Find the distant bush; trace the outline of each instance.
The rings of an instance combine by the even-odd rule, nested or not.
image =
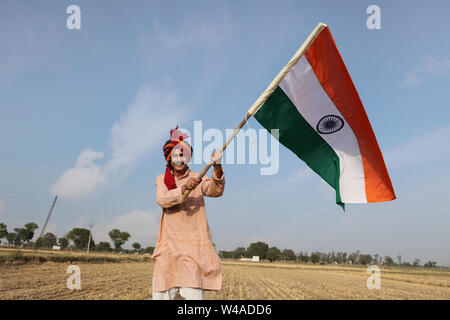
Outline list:
[[[60,254],[45,253],[39,252],[37,258],[34,253],[23,254],[20,250],[16,250],[6,255],[0,255],[0,264],[12,265],[27,263],[31,263],[37,260],[37,262],[42,263],[50,261],[60,263],[72,263],[76,262],[93,263],[110,263],[133,262],[143,262],[152,261],[150,256],[119,255],[89,254],[84,253]]]
[[[33,257],[24,255],[20,250],[16,250],[6,255],[4,255],[0,256],[0,264],[12,264],[14,263],[15,265],[20,264],[26,263],[32,260],[32,258]]]

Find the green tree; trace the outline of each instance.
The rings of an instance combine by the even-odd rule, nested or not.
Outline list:
[[[31,241],[27,241],[29,242],[23,244],[23,247],[26,248],[30,248],[34,249],[35,247],[35,242]]]
[[[145,249],[145,253],[153,254],[155,247],[151,246],[150,246]]]
[[[302,251],[300,251],[298,256],[298,260],[304,263],[308,263],[309,259],[309,257],[306,251],[304,254]]]
[[[24,228],[14,228],[15,233],[17,236],[17,237],[14,242],[15,245],[19,245],[22,244],[24,237],[26,237],[27,230]]]
[[[135,250],[137,252],[141,247],[141,246],[138,242],[134,242],[132,245],[132,246]]]
[[[14,240],[14,245],[21,245],[23,244],[23,240],[22,235],[16,232],[16,234],[15,232],[16,236]]]
[[[336,254],[334,251],[330,254],[329,255],[329,263],[334,263],[336,260]]]
[[[75,248],[81,250],[86,250],[89,240],[90,234],[90,230],[83,228],[75,228],[68,232],[66,236],[67,239],[71,241],[74,245]],[[94,245],[92,238],[91,243],[92,247],[95,247],[95,243]]]
[[[115,248],[116,252],[117,251],[123,250],[121,246],[132,236],[127,232],[123,232],[117,229],[112,229],[108,234],[112,241],[113,241]]]
[[[46,234],[36,240],[36,247],[41,248],[39,247],[52,248],[57,242],[57,237],[52,233],[46,233]]]
[[[113,250],[110,243],[108,242],[99,242],[99,243],[95,248],[96,251],[106,251],[104,252],[108,251],[109,252]]]
[[[374,257],[374,262],[377,263],[379,262],[379,256],[380,258],[379,254],[375,254]]]
[[[35,223],[34,222],[30,222],[30,223],[25,224],[25,229],[29,230],[33,234],[30,239],[26,239],[26,241],[28,241],[32,239],[34,235],[34,232],[37,228],[38,230],[38,225]]]
[[[7,229],[7,225],[3,223],[0,223],[0,242],[1,244],[1,239],[6,238],[6,237],[8,233]]]
[[[25,241],[23,242],[28,242],[32,239],[34,235],[34,232],[38,227],[37,223],[31,222],[24,225],[26,226],[23,228],[17,228],[13,229],[20,235],[21,240]]]
[[[20,237],[18,233],[7,233],[6,238],[8,242],[9,245],[16,245],[16,240],[19,236]]]
[[[348,256],[348,260],[351,261],[352,264],[355,264],[359,262],[359,249],[357,252],[353,252]]]
[[[246,249],[243,247],[239,247],[234,250],[234,255],[232,256],[236,259],[240,259],[239,258],[247,256],[246,255]]]
[[[385,256],[384,259],[384,263],[389,266],[393,266],[394,264],[394,263],[393,259],[389,256]]]
[[[62,237],[58,239],[58,243],[62,250],[66,249],[69,245],[69,241],[66,237]]]
[[[219,256],[222,258],[226,259],[230,259],[234,258],[234,251],[221,251],[223,250],[219,251]]]
[[[342,252],[337,252],[335,258],[335,260],[334,261],[339,264],[344,263],[345,263],[346,255],[346,253]]]
[[[35,243],[35,247],[38,248],[42,248],[46,247],[44,241],[43,237],[39,237],[36,241]]]
[[[432,268],[437,266],[437,262],[432,261],[428,261],[428,262],[424,264],[424,267],[428,268]]]
[[[257,241],[259,242],[251,243],[247,249],[247,255],[250,257],[255,256],[259,256],[260,260],[265,259],[269,248],[268,244],[264,243],[265,242]]]
[[[45,241],[49,248],[51,248],[56,245],[57,245],[57,236],[52,233],[47,233],[43,236],[45,240]]]
[[[331,262],[330,258],[330,254],[328,253],[329,254],[322,252],[318,253],[320,254],[320,260],[319,258],[320,263],[329,263]]]
[[[281,253],[281,259],[283,260],[292,261],[296,261],[297,258],[293,250],[289,249],[284,249]]]
[[[280,259],[282,253],[281,252],[277,247],[271,247],[267,250],[266,259],[267,259],[271,262],[275,261]]]
[[[320,254],[319,252],[315,252],[311,254],[311,262],[314,263],[314,264],[319,262],[320,260],[321,255]]]
[[[373,260],[371,255],[369,254],[365,255],[361,255],[359,259],[359,263],[362,265],[366,265],[371,263],[372,261]]]
[[[414,259],[413,264],[414,267],[416,267],[420,266],[420,259]]]

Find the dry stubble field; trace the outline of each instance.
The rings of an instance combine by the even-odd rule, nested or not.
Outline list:
[[[331,266],[273,263],[259,263],[222,261],[223,285],[221,292],[205,292],[205,299],[287,299],[450,299],[450,272],[446,270],[435,270],[419,268],[393,268],[381,267],[381,290],[368,290],[365,283],[369,276],[365,267],[347,266]],[[35,265],[31,263],[20,265],[0,265],[0,299],[151,299],[151,279],[154,262],[127,262],[115,263],[74,263],[81,268],[81,290],[69,290],[66,286],[66,281],[69,276],[66,272],[69,263],[47,262]]]

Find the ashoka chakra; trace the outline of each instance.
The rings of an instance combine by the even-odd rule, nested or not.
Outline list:
[[[324,134],[329,134],[334,133],[340,130],[344,126],[344,122],[342,118],[338,116],[334,115],[327,115],[320,119],[318,123],[316,128],[319,133]]]

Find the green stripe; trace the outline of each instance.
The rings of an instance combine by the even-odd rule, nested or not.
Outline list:
[[[339,180],[340,170],[339,157],[329,144],[315,131],[303,117],[280,87],[278,87],[272,94],[254,116],[260,124],[270,132],[273,129],[279,129],[279,142],[296,154],[301,159],[314,171],[336,190],[336,203],[346,210],[341,200],[339,189]]]

